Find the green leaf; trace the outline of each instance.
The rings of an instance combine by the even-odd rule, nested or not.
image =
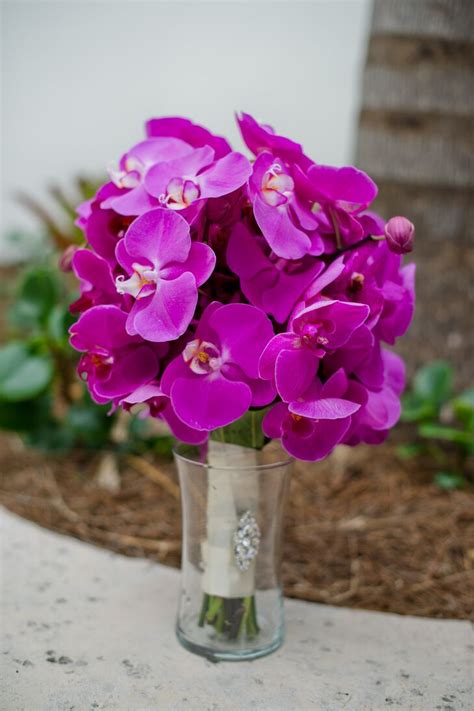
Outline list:
[[[42,397],[33,400],[20,402],[4,402],[0,401],[0,429],[19,432],[25,432],[32,431],[39,427],[41,423],[49,417],[49,411],[50,405],[49,398]]]
[[[0,400],[11,402],[18,402],[34,398],[47,388],[53,376],[53,365],[50,357],[46,355],[42,356],[31,355],[26,345],[19,342],[13,342],[0,349]]]
[[[424,421],[437,418],[437,408],[430,402],[423,399],[411,392],[409,392],[402,397],[402,409],[401,420],[405,422],[415,422]]]
[[[451,397],[452,389],[453,369],[449,364],[443,361],[436,361],[425,366],[418,371],[415,376],[413,382],[413,392],[422,401],[427,401],[439,407]]]
[[[110,409],[109,405],[100,406],[89,400],[82,403],[75,404],[70,407],[67,413],[64,424],[64,428],[70,432],[75,444],[92,449],[100,448],[109,442],[109,438],[110,430],[114,422],[114,417],[107,415]]]
[[[447,490],[451,490],[463,488],[466,484],[465,478],[461,475],[457,473],[453,472],[438,472],[434,478],[434,482],[442,489]]]
[[[20,326],[25,327],[32,327],[44,324],[50,312],[59,298],[59,285],[58,278],[55,272],[44,267],[38,267],[27,272],[24,277],[20,287],[17,300],[12,310],[11,316],[14,322]]]
[[[161,457],[172,458],[172,454],[175,441],[174,437],[165,435],[165,436],[155,438],[150,444],[152,444],[152,449],[155,454]]]
[[[46,451],[55,452],[63,452],[71,450],[75,443],[73,433],[64,427],[59,423],[52,419],[45,421],[38,427],[26,433],[26,442],[30,445]]]
[[[470,389],[463,393],[452,401],[453,410],[458,420],[468,429],[474,431],[474,389]]]
[[[28,348],[22,342],[13,341],[0,349],[0,382],[1,382],[12,373],[13,373],[18,366],[28,358],[29,354]]]
[[[51,311],[47,320],[47,328],[49,337],[59,345],[65,345],[68,340],[68,330],[75,320],[74,316],[69,312],[67,308],[57,304]]]
[[[243,446],[256,449],[261,449],[264,445],[266,440],[261,427],[262,421],[268,409],[250,410],[238,420],[224,427],[213,431],[209,437],[214,440]]]
[[[425,446],[421,444],[409,444],[401,445],[397,446],[396,450],[397,454],[401,459],[406,460],[410,459],[424,452],[425,450]]]
[[[430,439],[439,439],[463,445],[471,445],[473,441],[474,437],[473,433],[464,431],[449,427],[446,427],[442,425],[430,424],[424,424],[419,427],[419,433],[422,437]]]

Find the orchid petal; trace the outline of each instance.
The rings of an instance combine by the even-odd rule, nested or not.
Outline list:
[[[252,395],[250,387],[244,383],[231,381],[216,372],[212,377],[208,376],[196,376],[191,387],[187,378],[177,378],[171,388],[171,398],[174,410],[179,419],[190,427],[208,431],[225,426],[238,419],[247,411],[251,403]]]
[[[286,259],[298,259],[304,256],[308,252],[311,247],[311,241],[307,234],[298,229],[292,222],[285,206],[281,207],[275,208],[265,203],[263,199],[257,195],[254,200],[253,206],[255,219],[272,250],[279,256]]]
[[[214,163],[212,166],[198,176],[198,182],[201,189],[201,198],[214,198],[222,196],[232,192],[243,185],[248,179],[252,172],[252,168],[247,158],[241,154],[236,152],[232,152]]]
[[[275,380],[277,389],[280,396],[284,402],[290,402],[300,397],[307,389],[315,376],[318,368],[319,360],[312,352],[307,349],[301,348],[300,349],[282,350],[277,357],[275,367]]]
[[[130,312],[127,322],[127,329],[129,333],[137,333],[147,340],[154,342],[165,342],[175,340],[185,332],[193,316],[197,303],[197,290],[195,278],[191,273],[185,272],[177,278],[171,281],[159,280],[154,294],[141,300],[136,300]]]

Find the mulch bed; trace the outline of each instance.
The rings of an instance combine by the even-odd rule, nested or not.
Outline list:
[[[394,443],[377,447],[340,448],[325,462],[313,465],[297,465],[291,484],[290,499],[286,517],[283,571],[285,594],[291,597],[336,605],[434,617],[474,619],[474,488],[444,493],[431,483],[433,472],[430,460],[402,461],[397,457]],[[0,435],[0,503],[12,511],[49,528],[131,556],[147,557],[175,567],[180,565],[180,503],[173,464],[166,460],[150,462],[141,458],[128,458],[119,462],[120,476],[116,492],[106,488],[98,480],[99,457],[79,452],[63,457],[53,457],[25,449],[17,437]]]

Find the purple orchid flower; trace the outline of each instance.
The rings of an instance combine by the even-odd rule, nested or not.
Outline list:
[[[314,213],[318,223],[317,231],[323,241],[325,254],[335,254],[339,247],[355,246],[359,242],[370,236],[382,240],[384,231],[385,221],[375,213],[368,211],[356,214],[347,212],[343,207],[330,208],[326,205]]]
[[[117,292],[111,269],[107,261],[94,252],[88,249],[78,249],[74,254],[72,261],[72,268],[80,283],[80,288],[81,296],[69,306],[70,313],[82,312],[95,305],[106,304],[119,304],[123,302],[123,299]]]
[[[154,381],[141,386],[125,398],[118,403],[127,410],[132,410],[135,405],[139,404],[145,407],[140,411],[139,417],[143,418],[150,416],[162,420],[167,423],[173,435],[179,440],[186,443],[195,445],[202,444],[208,440],[208,432],[194,429],[183,423],[176,415],[171,404],[170,398],[164,395],[158,383]]]
[[[116,255],[119,263],[129,275],[128,280],[122,275],[116,278],[116,290],[121,294],[128,294],[135,299],[127,319],[127,332],[132,335],[138,334],[149,341],[164,342],[176,339],[186,331],[193,317],[198,298],[197,288],[210,277],[215,265],[215,254],[207,244],[191,242],[189,226],[182,216],[159,207],[150,211],[135,220],[117,246]]]
[[[146,123],[146,132],[148,137],[170,137],[180,139],[195,149],[208,145],[214,150],[216,160],[231,152],[231,148],[229,144],[223,137],[212,134],[209,130],[182,117],[163,117],[150,119]]]
[[[370,307],[370,313],[365,325],[373,330],[376,337],[393,344],[396,338],[404,334],[412,319],[414,308],[414,284],[415,266],[411,264],[401,268],[401,257],[390,252],[384,241],[371,242],[348,252],[335,260],[322,275],[315,280],[314,285],[310,285],[294,309],[294,314],[304,305],[308,306],[324,297],[325,298],[362,303]]]
[[[242,112],[236,115],[237,122],[243,139],[250,151],[256,156],[265,151],[281,156],[282,159],[290,163],[297,163],[303,167],[311,165],[312,161],[304,155],[302,145],[280,135],[277,135],[272,127],[268,125],[259,123],[250,115]]]
[[[344,272],[344,258],[341,256],[328,265],[325,270],[316,277],[310,284],[303,293],[302,297],[298,300],[289,318],[289,324],[293,319],[298,314],[307,307],[328,297],[323,297],[323,293],[328,287],[333,282]]]
[[[258,379],[258,360],[266,344],[273,334],[273,329],[269,319],[259,308],[245,304],[230,304],[224,305],[214,302],[208,306],[201,318],[193,340],[189,341],[181,355],[174,359],[165,369],[161,382],[163,393],[169,396],[174,410],[179,419],[191,428],[209,431],[226,425],[238,419],[252,406],[265,406],[275,398],[275,391],[272,384]]]
[[[125,328],[128,315],[115,305],[100,305],[91,308],[80,316],[79,320],[70,328],[70,343],[77,350],[85,353],[79,361],[78,373],[86,381],[92,397],[97,403],[105,403],[128,395],[155,377],[159,369],[159,358],[163,356],[168,348],[164,345],[156,346],[144,343],[140,337],[129,335]]]
[[[355,376],[359,382],[370,389],[377,389],[382,386],[384,374],[384,367],[382,359],[380,343],[373,335],[370,329],[364,324],[355,330],[345,344],[331,353],[327,353],[321,365],[323,374],[328,377],[341,368],[349,375]]]
[[[105,259],[113,269],[116,264],[115,251],[118,240],[123,237],[134,217],[120,215],[112,209],[105,209],[101,206],[108,198],[120,195],[120,190],[112,183],[107,183],[100,188],[90,203],[80,206],[76,223],[84,232],[88,243],[97,254]]]
[[[87,224],[87,221],[90,216],[92,211],[92,206],[95,198],[91,198],[79,204],[76,209],[77,218],[75,222],[76,226],[80,228],[80,229],[84,229]]]
[[[324,357],[326,352],[341,348],[350,338],[354,331],[360,327],[368,317],[369,309],[365,305],[334,301],[323,300],[305,309],[294,318],[291,325],[292,331],[279,334],[271,339],[262,354],[259,364],[260,377],[274,382],[282,401],[291,402],[303,396],[314,380],[318,369],[320,359]]]
[[[411,264],[401,267],[401,256],[391,253],[385,241],[377,243],[373,249],[362,248],[359,254],[356,254],[352,263],[348,265],[348,271],[357,264],[356,269],[352,272],[349,288],[354,295],[354,301],[366,302],[371,307],[370,325],[376,337],[392,345],[396,339],[404,334],[410,325],[413,316],[415,299],[414,290],[415,265]],[[333,286],[337,289],[336,281]]]
[[[277,157],[268,152],[261,152],[255,161],[252,175],[249,181],[249,191],[252,202],[255,219],[270,247],[278,257],[289,259],[299,259],[308,254],[315,256],[322,254],[325,249],[321,237],[315,232],[318,222],[307,203],[302,201],[296,190],[290,167]]]
[[[350,427],[345,436],[345,443],[353,446],[361,442],[365,442],[369,444],[379,444],[385,440],[390,430],[398,421],[401,410],[400,397],[405,385],[405,368],[402,359],[395,353],[382,349],[381,356],[383,367],[383,379],[380,388],[367,390],[367,402],[354,417]]]
[[[353,244],[364,237],[365,231],[369,225],[366,218],[359,216],[377,196],[377,186],[364,172],[350,166],[340,168],[329,166],[312,164],[305,172],[297,165],[294,170],[294,181],[297,189],[302,198],[313,204],[317,204],[321,207],[317,214],[318,230],[321,235],[331,235],[335,236],[327,251],[333,251],[338,247]],[[383,227],[380,233],[377,225],[377,234],[383,234]],[[371,227],[376,226],[372,222]]]
[[[240,279],[240,285],[243,293],[250,302],[272,316],[280,323],[285,322],[300,296],[324,268],[324,263],[320,260],[307,256],[298,261],[279,258],[272,253],[264,239],[253,234],[242,221],[234,226],[227,248],[227,261],[230,268]]]
[[[149,210],[159,206],[159,201],[150,195],[145,188],[144,183],[145,177],[149,169],[157,164],[176,159],[192,153],[194,149],[182,140],[176,138],[156,137],[142,141],[131,148],[120,160],[118,166],[112,165],[109,169],[109,174],[114,185],[118,189],[118,193],[105,199],[100,206],[104,209],[112,209],[119,214],[127,216],[138,216]]]
[[[324,458],[343,439],[351,424],[351,417],[359,410],[366,399],[364,388],[354,381],[350,381],[341,368],[323,385],[318,379],[314,380],[307,392],[307,400],[294,402],[287,404],[279,402],[265,415],[262,425],[264,433],[267,437],[280,438],[283,446],[289,454],[303,460],[316,461]]]
[[[297,171],[297,181],[300,185],[303,193],[312,202],[317,202],[322,205],[329,205],[335,207],[343,207],[349,212],[358,212],[366,208],[375,198],[377,194],[377,186],[366,173],[352,166],[348,166],[339,168],[330,166],[313,164],[308,169],[304,175],[301,171]]]
[[[147,171],[144,181],[144,186],[148,194],[159,200],[160,204],[172,210],[182,210],[187,208],[196,201],[208,198],[217,198],[232,192],[244,185],[251,173],[251,167],[247,158],[240,153],[232,152],[215,161],[214,150],[207,145],[193,150],[182,157],[178,156],[166,162],[158,162]]]
[[[405,334],[412,320],[415,306],[415,278],[416,268],[415,264],[409,264],[401,268],[401,256],[390,253],[384,242],[383,244],[391,258],[383,260],[383,270],[378,276],[380,287],[384,296],[384,301],[382,311],[373,331],[374,335],[392,346],[397,338]],[[383,254],[383,248],[379,252]]]

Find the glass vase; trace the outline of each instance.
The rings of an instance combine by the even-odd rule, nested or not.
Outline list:
[[[292,461],[275,442],[260,451],[236,445],[211,441],[206,448],[179,444],[174,453],[180,479],[183,522],[183,538],[181,588],[176,629],[179,641],[188,650],[214,660],[239,660],[256,658],[270,653],[282,645],[284,630],[283,598],[280,575],[282,524],[289,484]]]

